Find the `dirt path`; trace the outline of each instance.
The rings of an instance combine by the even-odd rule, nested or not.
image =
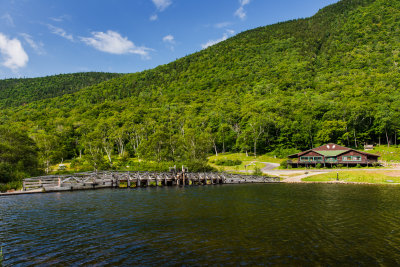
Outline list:
[[[265,164],[265,165],[264,169],[263,167],[261,171],[263,172],[267,172],[272,170],[280,166],[280,164],[276,163],[262,162],[261,163]]]
[[[363,170],[369,172],[377,172],[389,174],[395,176],[400,176],[400,168],[393,168],[371,169],[321,169],[299,170],[294,169],[288,170],[279,170],[275,169],[280,165],[279,164],[269,163],[262,162],[267,165],[262,170],[264,174],[267,174],[272,176],[279,177],[283,178],[282,182],[289,183],[299,183],[303,182],[302,179],[312,176],[332,172],[349,172]]]
[[[316,175],[323,174],[326,172],[311,172],[313,173],[304,174],[292,177],[286,178],[281,182],[288,183],[301,183],[303,178],[305,178]]]

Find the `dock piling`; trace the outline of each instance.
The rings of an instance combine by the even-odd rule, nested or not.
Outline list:
[[[46,192],[57,191],[86,189],[109,188],[118,188],[123,183],[127,182],[127,188],[135,187],[150,186],[154,180],[157,186],[166,186],[171,185],[178,186],[207,185],[225,184],[254,183],[264,183],[279,182],[279,178],[274,178],[251,176],[247,176],[236,174],[214,173],[185,173],[171,173],[127,172],[92,172],[62,175],[45,176],[29,178],[23,180],[23,191],[29,191],[41,189]]]

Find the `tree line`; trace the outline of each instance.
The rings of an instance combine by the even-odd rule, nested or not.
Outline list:
[[[0,110],[0,123],[14,129],[19,129],[33,140],[37,148],[40,165],[45,172],[53,164],[67,160],[84,161],[93,169],[118,168],[117,163],[132,158],[159,163],[168,162],[172,163],[185,162],[205,169],[206,158],[210,153],[242,152],[254,155],[269,153],[282,157],[294,152],[311,148],[327,142],[333,142],[358,149],[365,144],[375,144],[397,145],[400,126],[400,97],[399,52],[400,2],[392,0],[345,0],[322,10],[311,18],[295,20],[244,32],[216,45],[168,64],[144,72],[122,75],[81,88],[78,84],[71,92],[32,99],[24,105],[8,105]],[[53,81],[49,81],[43,88],[50,88]],[[34,88],[40,91],[42,84]],[[16,103],[21,103],[17,96]]]

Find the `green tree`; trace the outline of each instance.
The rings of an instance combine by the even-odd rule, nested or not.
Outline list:
[[[39,174],[40,172],[38,158],[38,148],[32,139],[27,136],[27,134],[16,129],[12,129],[4,126],[0,126],[0,183],[7,183],[13,181],[17,181],[23,178]]]

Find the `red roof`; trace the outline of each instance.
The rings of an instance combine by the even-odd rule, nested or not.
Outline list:
[[[343,154],[349,151],[355,151],[362,154],[371,156],[375,157],[379,157],[379,155],[377,155],[360,151],[342,146],[333,143],[329,143],[312,149],[288,156],[290,158],[297,158],[311,151],[315,152],[322,155],[319,151],[321,152],[324,151],[338,151],[340,154]],[[339,151],[343,151],[343,153],[340,153]]]
[[[311,149],[314,151],[324,151],[341,150],[351,150],[351,149],[346,147],[340,146],[336,144],[332,143],[327,144],[316,148]]]

